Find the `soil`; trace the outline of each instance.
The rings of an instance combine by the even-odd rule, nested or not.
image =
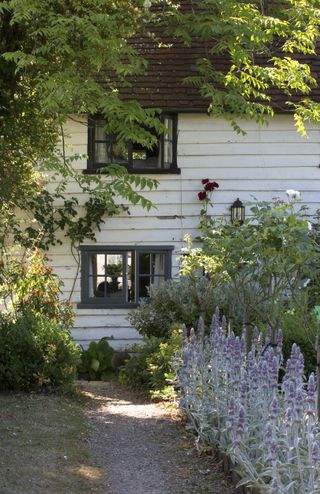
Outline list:
[[[117,383],[90,382],[81,385],[82,391],[89,399],[90,405],[86,413],[91,427],[91,435],[88,440],[88,447],[95,456],[98,466],[106,472],[104,494],[231,494],[235,491],[230,481],[223,472],[221,466],[214,456],[204,451],[200,454],[194,446],[194,438],[188,433],[179,413],[174,409],[166,407],[162,404],[154,404]]]

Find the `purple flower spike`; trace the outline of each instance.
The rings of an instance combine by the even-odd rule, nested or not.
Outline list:
[[[235,399],[232,397],[231,397],[228,404],[228,413],[227,424],[227,428],[230,432],[232,430],[235,423]]]
[[[193,347],[195,343],[195,333],[194,328],[191,328],[190,333],[190,343]]]
[[[271,405],[271,419],[273,420],[277,420],[279,416],[280,412],[280,407],[278,398],[275,396],[274,395]]]
[[[311,419],[315,420],[317,404],[316,406],[316,380],[314,374],[315,373],[311,373],[309,377],[307,389],[306,404],[307,402],[307,411],[306,413],[307,417],[311,418]]]
[[[308,387],[307,389],[309,398],[310,397],[314,397],[316,392],[316,381],[314,373],[311,373],[309,377],[308,383]]]
[[[225,316],[222,317],[221,326],[222,334],[224,335],[226,334],[227,326],[227,321],[225,317]]]
[[[278,444],[275,438],[274,434],[274,430],[273,426],[271,422],[267,422],[264,433],[264,440],[267,447],[268,455],[268,459],[269,461],[273,461],[276,459],[278,447]]]
[[[268,422],[265,427],[265,436],[264,434],[266,444],[269,445],[271,443],[273,436],[273,427],[271,423],[272,422]]]
[[[220,332],[219,312],[219,309],[216,309],[216,311],[212,318],[211,327],[211,331],[216,334],[219,334]]]
[[[296,389],[294,383],[295,382],[289,381],[289,383],[287,387],[287,401],[289,405],[293,406],[295,400],[296,394]]]
[[[245,410],[243,406],[241,405],[240,404],[239,410],[237,426],[237,434],[241,435],[244,431],[245,427]]]
[[[279,373],[278,366],[278,360],[276,356],[274,354],[269,363],[269,368],[270,386],[275,389],[276,389],[278,385],[278,371]]]
[[[285,413],[285,425],[289,430],[292,426],[293,422],[293,409],[290,407],[288,407]]]
[[[268,448],[269,457],[268,460],[272,462],[276,461],[277,457],[278,447],[278,443],[276,439],[274,438],[273,438],[270,443],[269,447]],[[278,494],[278,491],[276,491],[277,493]]]

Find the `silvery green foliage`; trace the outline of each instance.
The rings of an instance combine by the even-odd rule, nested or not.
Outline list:
[[[220,320],[218,310],[212,320],[210,336],[205,336],[203,322],[200,320],[197,332],[192,330],[188,338],[184,327],[183,337],[182,364],[176,372],[181,391],[181,407],[187,414],[200,440],[206,441],[214,447],[219,447],[227,452],[240,469],[245,483],[258,487],[262,493],[275,494],[314,494],[320,492],[320,435],[316,406],[316,379],[312,373],[306,384],[304,377],[304,358],[297,345],[293,345],[290,359],[286,363],[285,372],[280,384],[279,369],[282,363],[282,337],[280,333],[276,349],[271,345],[268,333],[264,339],[255,327],[251,347],[247,352],[247,340],[245,327],[240,337],[227,333],[225,319]]]

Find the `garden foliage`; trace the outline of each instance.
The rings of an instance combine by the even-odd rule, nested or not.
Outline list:
[[[20,316],[26,311],[37,317],[41,317],[49,319],[64,328],[70,328],[73,324],[73,311],[70,303],[60,299],[62,282],[53,272],[52,268],[48,264],[47,258],[37,249],[32,252],[27,250],[19,257],[13,255],[4,251],[0,259],[0,299],[7,313],[11,314],[13,318]]]
[[[39,390],[44,388],[48,389],[65,388],[71,386],[76,374],[76,369],[80,354],[79,350],[68,331],[73,322],[73,313],[71,305],[66,301],[60,300],[62,282],[54,274],[45,257],[38,249],[32,253],[25,251],[25,256],[19,257],[12,255],[5,250],[1,258],[0,273],[0,298],[3,311],[0,320],[0,389],[9,389]]]
[[[204,336],[204,324],[200,319],[197,335],[193,329],[189,338],[184,334],[183,342],[182,363],[177,361],[177,377],[181,392],[180,406],[187,414],[199,438],[227,452],[236,464],[243,477],[242,483],[258,487],[263,494],[317,494],[320,489],[320,431],[317,422],[316,390],[315,375],[311,374],[307,383],[304,379],[304,359],[299,347],[294,343],[281,382],[279,382],[279,370],[282,364],[282,336],[279,332],[276,348],[271,345],[270,334],[264,339],[256,328],[250,350],[247,354],[247,336],[244,329],[241,337],[226,333],[226,319],[220,320],[217,312],[212,321],[210,336]]]
[[[153,337],[145,338],[143,344],[137,345],[133,348],[133,354],[120,371],[119,378],[122,383],[137,389],[148,390],[153,398],[171,399],[174,394],[173,386],[174,380],[174,371],[172,366],[172,362],[176,352],[181,350],[181,331],[174,327],[171,332],[170,336],[166,339]]]
[[[54,319],[50,320],[44,317],[38,318],[30,311],[25,311],[14,320],[3,316],[0,321],[0,388],[5,390],[12,389],[26,390],[65,389],[72,386],[76,373],[76,369],[80,354],[78,346],[74,343],[69,332],[63,329]]]
[[[197,277],[194,279],[181,277],[178,282],[170,280],[165,282],[158,287],[153,289],[151,299],[141,301],[138,308],[130,314],[129,319],[131,323],[139,332],[143,336],[153,336],[162,338],[168,338],[171,333],[172,325],[179,323],[184,323],[191,328],[196,322],[201,315],[209,325],[212,313],[218,304],[218,300],[214,296],[212,283],[204,277]]]
[[[317,273],[319,261],[319,246],[305,209],[299,207],[296,201],[291,199],[287,201],[276,200],[272,203],[264,202],[255,202],[250,206],[251,214],[242,226],[226,223],[222,220],[211,221],[208,227],[201,229],[203,240],[202,248],[193,249],[190,241],[181,260],[181,274],[193,278],[200,269],[204,269],[213,286],[213,292],[223,293],[222,307],[229,320],[239,328],[244,322],[251,327],[255,324],[271,326],[275,338],[277,329],[282,327],[284,317],[288,311],[303,323],[299,313],[313,310],[314,296],[311,296],[317,285]],[[302,328],[308,333],[307,324]]]
[[[82,350],[81,357],[78,367],[78,372],[80,376],[84,376],[92,380],[109,380],[112,370],[112,357],[114,353],[113,348],[109,344],[106,338],[102,338],[99,342],[92,341],[86,350]]]

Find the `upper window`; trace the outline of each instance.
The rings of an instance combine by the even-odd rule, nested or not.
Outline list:
[[[176,168],[177,126],[177,115],[173,114],[165,114],[163,117],[163,122],[167,130],[165,134],[158,136],[158,142],[150,149],[132,141],[121,145],[116,141],[115,137],[105,133],[105,121],[98,117],[93,117],[89,119],[88,143],[88,170],[94,170],[112,164],[118,164],[126,166],[136,172],[143,171],[158,170],[168,171]]]
[[[165,280],[171,278],[171,254],[174,247],[119,247],[81,246],[81,305],[116,307],[131,307],[138,303],[141,298],[151,297],[152,288],[158,286]]]

